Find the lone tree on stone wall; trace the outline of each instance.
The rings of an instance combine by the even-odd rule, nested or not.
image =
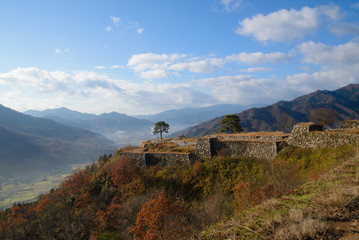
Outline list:
[[[222,119],[220,123],[221,127],[220,132],[235,133],[239,133],[243,131],[239,123],[240,121],[238,116],[234,114],[230,114],[232,115],[227,115]]]
[[[155,124],[153,134],[155,135],[159,133],[160,135],[160,139],[162,139],[162,133],[164,132],[168,133],[169,128],[169,124],[168,124],[163,121],[160,121]]]

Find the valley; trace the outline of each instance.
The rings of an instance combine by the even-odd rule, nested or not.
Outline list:
[[[74,171],[74,170],[83,168],[90,163],[85,163],[83,164],[74,164],[61,166],[51,169],[44,169],[34,170],[23,175],[23,177],[18,177],[8,178],[0,177],[0,210],[11,207],[15,203],[23,203],[30,202],[34,201],[38,199],[39,195],[47,193],[52,189],[56,189],[62,181]]]

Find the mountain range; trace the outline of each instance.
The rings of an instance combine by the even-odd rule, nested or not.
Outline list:
[[[20,113],[4,106],[0,104],[0,176],[10,176],[18,174],[23,174],[29,171],[41,168],[49,168],[56,166],[68,164],[89,162],[98,158],[100,155],[113,153],[116,148],[113,142],[109,141],[103,136],[83,129],[65,125],[52,120],[35,117]]]
[[[258,108],[252,108],[236,114],[240,117],[240,124],[245,132],[254,131],[282,131],[280,130],[290,131],[295,123],[308,121],[308,114],[314,109],[323,108],[332,110],[338,113],[338,120],[341,121],[348,119],[359,119],[359,84],[352,84],[333,91],[322,90],[318,90],[314,92],[297,98],[291,101],[281,101],[269,106]],[[175,133],[172,135],[175,136],[184,135],[188,137],[195,137],[202,136],[218,132],[220,128],[220,121],[225,117],[223,116],[212,119],[200,124]]]
[[[195,108],[186,108],[175,110],[168,110],[157,114],[149,115],[138,115],[134,117],[140,118],[147,119],[153,122],[164,121],[171,126],[175,126],[176,129],[183,127],[186,127],[196,125],[210,119],[227,114],[240,112],[244,110],[249,108],[248,106],[237,104],[218,104],[220,105],[215,105],[207,107]]]
[[[148,115],[130,116],[114,112],[98,115],[79,112],[64,108],[52,109],[41,111],[30,110],[23,114],[0,105],[0,172],[1,176],[21,171],[62,164],[90,161],[105,153],[112,153],[117,148],[132,143],[136,144],[142,140],[146,140],[153,137],[151,129],[156,121],[165,121],[170,124],[170,129],[174,129],[204,121],[204,122],[181,131],[174,132],[171,136],[185,135],[189,137],[196,137],[218,132],[221,120],[225,116],[218,116],[236,113],[240,119],[240,123],[244,131],[276,131],[280,130],[289,131],[296,122],[308,121],[308,115],[313,109],[324,108],[337,111],[339,120],[359,119],[359,84],[352,84],[334,91],[320,90],[297,98],[291,101],[281,101],[265,107],[242,110],[248,108],[241,105],[219,105],[203,108],[188,108],[166,111],[158,114]],[[109,140],[115,140],[115,144]]]
[[[118,146],[122,146],[130,144],[135,144],[142,140],[144,140],[151,137],[151,128],[155,123],[145,119],[140,119],[116,112],[106,113],[99,115],[84,113],[79,112],[65,108],[59,108],[57,109],[50,109],[41,111],[29,110],[23,113],[33,116],[49,119],[71,126],[82,128],[89,131],[104,135],[107,138],[115,142]]]
[[[152,128],[157,121],[164,121],[170,125],[170,132],[181,130],[187,127],[195,125],[212,118],[218,116],[225,114],[237,112],[249,108],[243,105],[223,104],[208,107],[198,108],[187,108],[165,111],[157,114],[149,115],[128,116],[128,115],[115,112],[105,113],[98,115],[78,112],[65,108],[50,109],[41,111],[29,110],[23,113],[33,116],[50,119],[58,122],[64,124],[85,129],[105,136],[109,139],[117,143],[118,146],[122,146],[130,144],[138,144],[142,141],[154,137],[152,133]]]

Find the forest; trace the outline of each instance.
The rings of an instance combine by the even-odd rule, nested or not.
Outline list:
[[[121,149],[116,151],[113,156],[104,155],[84,169],[75,172],[64,180],[57,189],[52,189],[49,193],[41,195],[37,201],[30,203],[18,203],[0,213],[0,239],[96,239],[100,240],[125,239],[205,239],[205,233],[212,225],[227,220],[268,199],[290,193],[307,181],[313,181],[329,170],[355,155],[357,150],[355,145],[347,145],[336,148],[305,149],[289,146],[280,151],[276,158],[270,161],[252,158],[226,156],[225,152],[211,159],[195,163],[189,167],[181,166],[177,167],[155,166],[140,169],[132,159],[120,155]]]

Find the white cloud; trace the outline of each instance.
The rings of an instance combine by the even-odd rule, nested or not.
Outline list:
[[[110,18],[112,21],[114,25],[118,26],[121,21],[122,20],[118,17],[116,17],[110,16]]]
[[[213,56],[209,57],[189,57],[188,55],[175,53],[173,54],[159,54],[149,53],[133,55],[128,61],[127,66],[131,69],[140,74],[141,77],[149,79],[150,78],[164,78],[170,75],[178,75],[179,72],[186,71],[193,73],[211,73],[219,69],[223,69],[226,65],[234,62],[243,63],[249,65],[256,65],[286,63],[296,56],[292,53],[283,53],[281,52],[265,53],[260,52],[250,53],[243,52],[238,54],[227,56],[223,58],[218,58]],[[253,73],[256,70],[252,69]]]
[[[67,91],[69,90],[68,84],[71,83],[71,79],[70,75],[66,74],[65,72],[59,71],[48,72],[48,71],[41,70],[37,68],[18,68],[6,73],[0,74],[0,83],[10,85],[14,84],[16,85],[25,87],[25,89],[28,87],[32,87],[36,86],[37,91],[42,92]]]
[[[329,26],[329,30],[333,33],[337,35],[354,35],[359,36],[359,24],[357,23],[339,22],[335,22],[337,23],[334,23]]]
[[[219,68],[223,67],[225,63],[225,59],[215,58],[188,58],[186,54],[161,54],[147,53],[145,54],[137,54],[132,56],[129,60],[127,66],[134,70],[135,72],[139,72],[141,77],[148,78],[164,78],[169,76],[169,71],[188,71],[194,73],[208,73],[213,72],[215,68],[219,67]]]
[[[0,73],[0,96],[4,105],[18,109],[43,109],[63,106],[85,112],[102,113],[108,111],[115,111],[133,114],[146,114],[176,108],[191,106],[206,106],[214,104],[227,103],[246,104],[265,103],[269,104],[281,100],[289,100],[301,95],[323,88],[331,90],[341,87],[350,83],[359,83],[359,59],[354,55],[359,55],[354,50],[357,46],[350,43],[337,46],[326,46],[309,42],[300,46],[309,51],[313,51],[319,58],[306,62],[318,64],[328,64],[315,73],[302,73],[279,78],[257,78],[251,75],[222,76],[192,80],[184,83],[155,83],[151,81],[135,82],[113,78],[109,75],[90,71],[77,71],[69,73],[62,71],[48,71],[35,68],[18,68],[6,73]],[[144,62],[139,60],[159,59],[163,61],[196,61],[196,58],[192,59],[182,58],[169,55],[159,56],[148,55],[138,59],[132,59],[135,64]],[[169,73],[164,69],[147,69],[138,73],[144,78],[159,78],[166,77]],[[265,67],[253,67],[241,71],[246,72],[254,72],[270,70]],[[338,55],[341,51],[344,55],[332,60],[328,60],[328,56]],[[347,61],[354,61],[348,65]],[[308,55],[309,60],[313,57]],[[306,52],[301,53],[306,56]],[[335,60],[339,64],[334,64]]]
[[[112,29],[112,27],[110,26],[108,26],[104,29],[107,31],[111,31]]]
[[[341,68],[333,67],[324,67],[321,71],[315,72],[311,74],[303,73],[287,76],[286,80],[287,86],[288,91],[297,92],[299,95],[315,91],[315,90],[322,89],[333,90],[351,83],[359,83],[359,67],[357,66],[356,68],[348,67]]]
[[[236,55],[231,55],[226,57],[226,60],[244,63],[250,65],[258,65],[268,63],[274,63],[287,62],[294,57],[293,54],[288,54],[280,52],[266,53],[258,52],[250,53],[242,52]]]
[[[354,65],[359,64],[359,43],[355,42],[350,42],[336,46],[331,46],[321,43],[316,43],[312,41],[308,41],[310,42],[305,42],[299,45],[298,48],[300,52],[303,56],[303,63],[322,64],[326,64],[336,66],[340,65],[341,66],[350,66]]]
[[[183,62],[174,64],[169,67],[170,70],[182,71],[187,70],[191,72],[198,73],[209,73],[213,71],[214,69],[212,65],[208,62],[204,60],[200,60],[200,61],[187,62]]]
[[[163,70],[159,69],[155,70],[152,70],[144,71],[140,73],[141,78],[148,79],[152,79],[167,78],[169,76],[167,72]]]
[[[112,69],[124,69],[124,66],[120,65],[113,65],[108,68]]]
[[[267,72],[272,70],[272,68],[264,67],[257,67],[253,68],[249,68],[240,70],[242,72],[254,73],[257,72]]]
[[[237,34],[243,35],[252,36],[259,41],[264,41],[272,40],[280,42],[288,42],[294,40],[300,40],[309,34],[313,34],[320,24],[321,17],[326,16],[331,20],[335,20],[339,18],[339,7],[333,4],[316,7],[317,8],[304,7],[300,10],[290,9],[291,10],[282,9],[267,15],[258,14],[251,18],[247,18],[239,22],[239,26],[236,31]]]
[[[223,8],[227,11],[233,11],[237,9],[237,8],[241,6],[242,2],[242,0],[220,0],[220,3],[225,7]]]
[[[223,76],[211,78],[201,79],[196,81],[197,85],[204,86],[209,89],[211,96],[215,97],[218,102],[225,103],[235,103],[248,104],[268,102],[278,101],[279,96],[283,95],[277,94],[283,89],[279,89],[278,85],[276,81],[269,79],[257,79],[249,75],[239,75],[235,76]]]
[[[149,82],[139,83],[132,83],[126,80],[121,80],[112,78],[107,75],[89,71],[76,71],[69,74],[62,71],[55,71],[51,72],[34,68],[19,68],[6,73],[0,73],[0,97],[2,97],[2,104],[19,110],[52,108],[61,106],[70,107],[79,111],[101,113],[108,111],[116,111],[135,114],[141,113],[145,114],[191,105],[195,106],[214,103],[213,98],[193,87],[193,83],[173,84],[153,84]]]
[[[63,49],[55,48],[55,53],[61,54],[62,53],[67,52],[67,53],[71,51],[68,49]]]
[[[144,32],[144,28],[138,28],[137,32],[140,34],[142,34]]]
[[[140,54],[132,55],[128,62],[127,66],[134,70],[135,72],[139,72],[142,77],[147,79],[152,77],[155,78],[163,78],[169,76],[166,72],[169,65],[177,60],[185,57],[185,55],[180,55],[175,53],[170,55],[164,54],[144,53],[146,54]]]
[[[98,70],[106,69],[106,66],[98,65],[94,67],[96,68],[94,69],[100,69]]]

